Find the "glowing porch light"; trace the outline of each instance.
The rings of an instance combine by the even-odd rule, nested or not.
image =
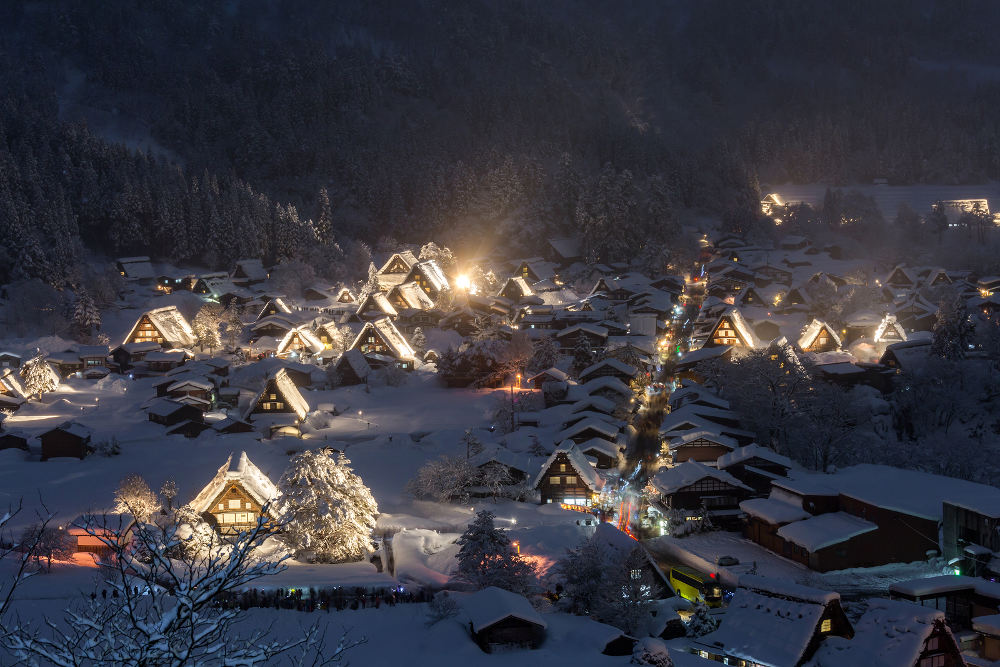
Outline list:
[[[468,292],[472,292],[472,283],[471,278],[465,274],[461,274],[456,277],[456,286],[459,290]]]

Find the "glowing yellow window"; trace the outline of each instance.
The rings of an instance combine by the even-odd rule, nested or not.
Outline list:
[[[832,629],[832,619],[824,619],[821,624],[820,631],[824,633],[830,632]]]

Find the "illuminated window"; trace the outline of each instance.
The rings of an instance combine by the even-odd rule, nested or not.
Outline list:
[[[826,633],[832,630],[832,619],[824,619],[821,624],[820,631]]]
[[[560,464],[560,472],[565,472],[567,468],[566,464]]]
[[[240,499],[231,500],[228,501],[228,509],[240,509],[242,504]]]
[[[559,485],[560,483],[560,478],[557,476],[552,476],[549,481],[551,485]]]
[[[578,482],[576,476],[567,476],[565,482],[565,483],[570,485],[574,485]]]
[[[642,573],[640,569],[632,569],[630,572],[630,578],[633,580],[637,580],[641,579]]]

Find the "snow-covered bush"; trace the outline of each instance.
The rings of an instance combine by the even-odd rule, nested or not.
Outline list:
[[[444,457],[430,461],[419,468],[416,475],[407,485],[408,492],[416,498],[444,502],[454,501],[468,502],[470,489],[477,484],[477,472],[464,457]]]
[[[638,641],[634,648],[630,663],[636,665],[646,665],[654,667],[673,667],[674,664],[670,657],[669,652],[663,640],[652,638],[645,638]]]
[[[379,510],[370,491],[350,466],[350,462],[341,452],[335,459],[331,450],[306,450],[294,456],[278,483],[281,494],[281,512],[286,525],[282,537],[297,556],[320,562],[341,562],[362,560],[371,550],[371,537]]]
[[[94,446],[95,450],[99,455],[107,457],[116,456],[121,453],[121,446],[116,436],[112,436],[108,439],[99,441]]]
[[[427,613],[427,625],[431,626],[441,621],[455,616],[458,612],[458,606],[454,599],[449,595],[448,591],[439,591],[428,604]]]
[[[160,509],[160,504],[157,498],[141,475],[131,474],[121,480],[119,485],[115,492],[114,511],[120,514],[131,514],[138,522],[146,522],[152,514]]]
[[[694,604],[693,613],[687,624],[687,637],[700,637],[714,631],[719,625],[718,620],[709,614],[709,609],[704,602],[699,601]]]

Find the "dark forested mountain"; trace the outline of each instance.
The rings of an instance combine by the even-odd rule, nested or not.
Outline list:
[[[634,253],[636,237],[653,249],[676,234],[675,211],[695,207],[738,218],[756,205],[756,180],[810,182],[971,182],[1000,177],[1000,46],[989,31],[1000,20],[1000,4],[986,0],[799,1],[650,0],[628,3],[568,0],[385,1],[164,0],[112,3],[95,0],[0,2],[0,230],[15,241],[6,249],[25,256],[18,273],[65,277],[81,243],[104,252],[149,252],[174,259],[217,263],[248,254],[274,259],[311,252],[329,262],[354,238],[372,244],[385,235],[412,242],[435,236],[459,246],[481,242],[484,226],[517,249],[551,233],[584,231],[590,256],[612,261]],[[154,149],[149,156],[116,145],[122,139]]]

